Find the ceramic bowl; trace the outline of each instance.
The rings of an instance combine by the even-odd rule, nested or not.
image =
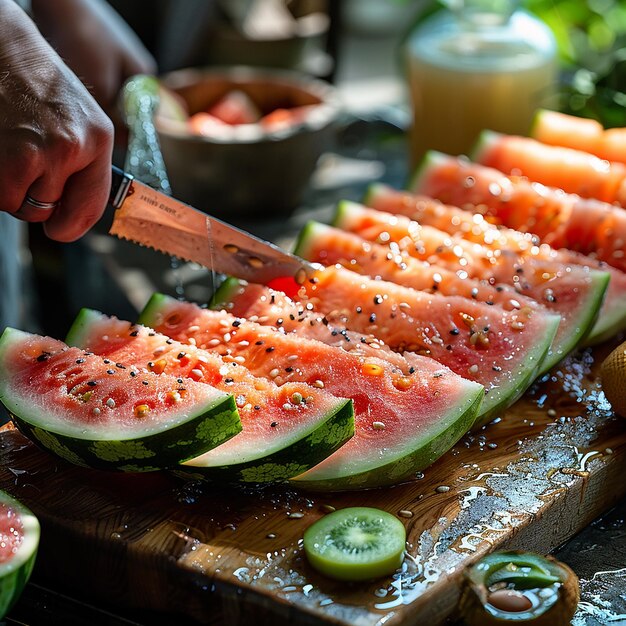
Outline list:
[[[164,101],[156,116],[155,121],[174,196],[212,215],[227,219],[278,217],[289,214],[299,205],[320,156],[331,147],[340,108],[335,89],[325,82],[300,74],[287,71],[242,67],[224,69],[180,70],[162,77],[162,84],[180,97],[188,115],[204,111],[230,91],[237,90],[244,92],[264,114],[278,108],[301,106],[311,107],[302,121],[276,130],[265,130],[259,123],[225,127],[213,136],[198,135],[190,132],[187,120]]]

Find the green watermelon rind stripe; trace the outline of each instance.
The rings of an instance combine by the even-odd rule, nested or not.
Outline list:
[[[293,254],[297,255],[306,260],[311,256],[311,246],[314,241],[320,229],[321,224],[313,220],[309,220],[302,228],[299,233],[293,248]]]
[[[471,160],[477,163],[481,163],[485,153],[501,140],[505,135],[496,131],[485,129],[480,134],[470,152],[469,157]]]
[[[451,407],[425,430],[416,435],[407,437],[407,447],[392,459],[387,456],[379,465],[372,465],[363,471],[346,475],[332,475],[322,467],[319,472],[314,468],[308,472],[291,480],[291,484],[300,488],[313,491],[343,491],[355,489],[371,488],[394,484],[407,480],[430,465],[448,451],[473,425],[482,400],[483,388],[479,385],[466,380],[468,389],[456,406]]]
[[[599,314],[610,279],[610,273],[596,270],[589,270],[590,279],[585,296],[586,306],[578,306],[579,314],[576,318],[570,319],[569,325],[571,330],[566,337],[562,337],[558,349],[552,346],[542,365],[540,375],[548,371],[578,346],[585,342],[592,332]]]
[[[162,293],[156,292],[153,293],[138,317],[138,323],[147,326],[151,326],[155,325],[161,310],[167,305],[175,300],[174,298]]]
[[[20,596],[32,572],[37,554],[40,536],[40,528],[38,520],[32,512],[20,502],[0,490],[0,502],[14,509],[18,512],[23,528],[23,540],[16,554],[10,560],[0,564],[0,619],[4,618]]]
[[[203,412],[176,426],[165,425],[164,430],[146,436],[129,439],[83,439],[52,431],[10,412],[11,418],[22,433],[41,447],[75,465],[97,469],[111,469],[129,472],[145,472],[171,468],[183,462],[196,457],[225,442],[241,431],[241,424],[233,396],[229,396],[208,412]]]
[[[480,416],[473,428],[481,426],[494,419],[501,416],[513,403],[517,401],[532,384],[537,377],[542,373],[544,361],[548,354],[561,319],[561,315],[547,315],[545,333],[542,342],[538,341],[534,347],[525,354],[524,363],[535,363],[534,368],[527,369],[525,373],[515,377],[511,372],[511,384],[499,387],[500,391],[504,390],[504,393],[500,393],[501,399]],[[488,401],[484,400],[483,405]]]
[[[386,185],[376,182],[368,185],[364,194],[362,197],[361,203],[366,206],[371,206],[370,204],[376,197],[380,191],[386,189]]]
[[[247,462],[220,466],[208,466],[194,465],[194,459],[176,468],[175,473],[181,476],[207,480],[249,483],[283,482],[310,469],[325,459],[337,450],[353,436],[355,428],[352,400],[345,400],[333,411],[328,413],[327,419],[306,436],[275,452]]]
[[[408,190],[418,194],[421,186],[421,181],[429,171],[431,167],[439,165],[440,162],[445,162],[450,156],[446,154],[435,150],[429,150],[422,158],[415,168],[409,179],[407,186]],[[368,189],[368,197],[371,195]]]
[[[524,374],[520,374],[516,377],[511,373],[511,384],[502,385],[497,389],[500,399],[492,405],[486,398],[483,402],[483,408],[487,403],[488,409],[480,414],[473,428],[477,428],[500,416],[516,401],[520,398],[542,372],[543,363],[549,352],[553,339],[556,334],[561,317],[557,315],[547,315],[545,333],[541,340],[525,353],[524,363],[534,363],[534,367],[527,369]]]
[[[219,310],[225,308],[227,308],[235,293],[241,285],[240,279],[233,277],[227,277],[220,285],[213,295],[209,304],[210,308]],[[148,307],[142,313],[140,319],[141,320]]]
[[[613,337],[622,331],[626,329],[626,292],[622,297],[611,301],[611,308],[607,310],[606,306],[601,306],[599,314],[590,332],[581,342],[581,346],[585,347],[599,344]]]

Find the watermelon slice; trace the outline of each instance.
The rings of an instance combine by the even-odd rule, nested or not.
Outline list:
[[[207,113],[226,124],[232,125],[251,124],[258,122],[261,118],[261,113],[259,109],[252,99],[243,91],[234,89],[230,91],[207,109]]]
[[[626,256],[623,251],[626,240],[626,211],[619,207],[593,199],[584,199],[518,176],[507,176],[498,170],[470,162],[465,159],[432,152],[427,154],[411,185],[413,190],[449,204],[484,215],[488,222],[536,235],[541,241],[555,248],[566,248],[587,254],[622,271],[626,271]],[[411,218],[421,221],[423,211],[438,212],[441,225],[432,221],[424,222],[444,229],[450,212],[430,208],[426,200],[407,197],[404,201],[411,205],[418,204],[423,210],[417,209]],[[368,204],[383,210],[382,204],[397,205],[401,200],[383,187],[371,188]],[[507,234],[507,238],[519,239],[520,235]]]
[[[305,225],[299,236],[295,253],[305,259],[325,265],[338,264],[357,273],[388,281],[421,291],[466,297],[491,305],[497,304],[507,310],[518,310],[525,306],[539,311],[546,310],[533,299],[517,292],[512,286],[504,284],[492,284],[486,280],[478,280],[469,278],[464,270],[454,272],[442,266],[438,266],[417,259],[399,251],[391,251],[389,247],[379,243],[367,241],[358,235],[327,225],[311,221]]]
[[[491,230],[491,235],[485,238],[486,245],[472,242],[459,237],[429,226],[422,226],[402,215],[395,215],[365,208],[353,203],[343,203],[338,210],[336,222],[341,227],[364,236],[368,240],[382,237],[416,258],[440,264],[452,271],[464,271],[469,276],[495,283],[508,283],[521,293],[534,299],[554,313],[561,315],[561,323],[547,359],[544,364],[544,371],[552,367],[579,344],[593,328],[609,282],[609,275],[579,265],[565,266],[561,263],[540,258],[532,254],[520,254],[505,243],[493,243],[498,231]],[[438,209],[445,210],[446,206],[436,203]],[[453,219],[450,231],[455,228]]]
[[[172,466],[201,454],[228,440],[242,429],[233,397],[208,385],[203,385],[190,380],[181,385],[175,377],[140,372],[121,363],[113,362],[76,348],[69,348],[63,342],[7,328],[0,339],[0,399],[21,431],[44,448],[77,465],[126,471],[151,471]]]
[[[464,238],[486,245],[508,248],[523,254],[568,265],[577,265],[610,273],[610,280],[597,321],[584,343],[599,343],[626,328],[626,272],[573,250],[561,249],[556,250],[548,245],[540,245],[539,237],[511,230],[520,226],[520,220],[515,215],[518,210],[522,215],[521,222],[536,223],[532,230],[559,230],[562,226],[561,219],[556,223],[549,217],[550,209],[559,197],[567,197],[560,189],[551,195],[548,188],[536,183],[526,185],[525,189],[535,189],[540,196],[537,200],[539,204],[545,199],[547,227],[537,226],[544,218],[528,216],[524,207],[527,201],[522,193],[522,206],[515,207],[515,191],[504,181],[502,173],[483,175],[498,171],[438,153],[430,153],[413,182],[414,189],[445,202],[451,202],[469,210],[465,212],[456,207],[439,205],[431,199],[392,190],[383,186],[372,186],[367,202],[382,210],[406,215],[414,219],[433,220],[436,215],[439,220],[428,222],[444,230],[461,229]],[[507,189],[501,197],[504,201],[498,207],[497,232],[489,224],[494,218],[488,206],[497,206],[487,195],[489,190]],[[571,238],[592,239],[586,218],[585,225],[576,226],[573,221]],[[469,199],[477,201],[476,205],[463,203],[464,187],[474,189]],[[476,214],[471,215],[475,210],[485,214],[486,220]],[[517,187],[519,178],[510,178]],[[508,210],[509,201],[514,210]],[[580,201],[590,204],[595,201]],[[617,244],[622,245],[616,235]],[[529,225],[521,230],[529,230]]]
[[[18,501],[0,490],[0,619],[4,618],[19,597],[31,574],[36,558],[40,535],[40,527],[37,519],[30,510]]]
[[[238,360],[254,374],[268,378],[281,385],[291,381],[302,381],[340,396],[351,398],[355,404],[356,435],[324,462],[305,473],[306,479],[298,479],[298,484],[312,489],[335,490],[366,488],[395,483],[408,478],[415,472],[427,466],[444,453],[472,426],[483,395],[483,388],[476,383],[463,379],[431,359],[415,357],[420,367],[407,376],[381,359],[356,355],[339,348],[236,317],[224,311],[213,311],[157,294],[149,302],[140,319],[145,323],[177,340],[213,350]]]
[[[559,112],[542,109],[537,112],[532,126],[530,135],[535,139],[545,144],[566,147],[587,152],[605,160],[626,163],[626,128],[618,128],[606,129],[596,120],[577,117]]]
[[[537,182],[588,198],[592,198],[626,207],[626,164],[606,161],[586,152],[557,146],[550,146],[530,138],[501,134],[484,130],[472,156],[475,161],[508,174],[525,176],[531,180]]]
[[[257,483],[283,481],[312,467],[343,445],[354,434],[354,418],[351,402],[343,398],[337,398],[321,389],[295,382],[278,387],[272,382],[254,376],[235,361],[224,359],[215,353],[175,341],[148,328],[106,316],[96,311],[83,308],[67,336],[67,343],[92,351],[113,361],[120,361],[133,366],[142,372],[164,373],[209,384],[235,397],[243,430],[224,444],[186,462],[182,468],[201,478]]]

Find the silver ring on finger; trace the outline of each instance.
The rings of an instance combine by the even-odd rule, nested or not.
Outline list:
[[[38,209],[45,210],[55,209],[59,205],[60,201],[49,202],[45,202],[37,200],[28,195],[26,195],[24,203]]]

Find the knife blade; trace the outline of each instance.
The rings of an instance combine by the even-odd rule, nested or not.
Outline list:
[[[109,202],[115,209],[114,218],[109,233],[182,259],[198,263],[212,270],[252,282],[266,284],[273,279],[287,276],[292,277],[301,285],[318,267],[283,250],[276,245],[258,238],[154,189],[142,183],[129,174],[113,166],[113,175]]]

